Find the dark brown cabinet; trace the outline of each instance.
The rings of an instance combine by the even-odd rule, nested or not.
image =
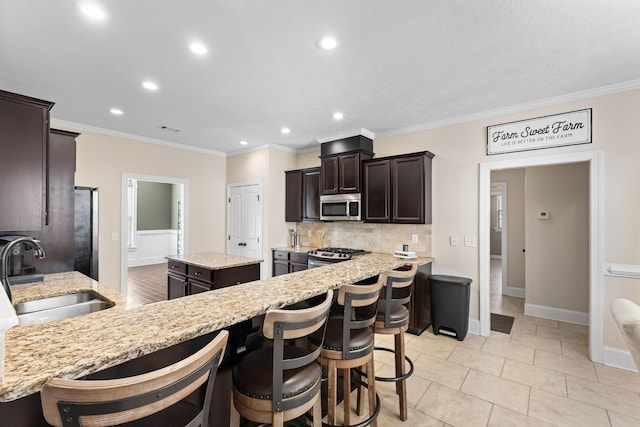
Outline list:
[[[49,111],[54,103],[7,92],[0,90],[0,184],[0,231],[39,230],[46,224],[47,200],[47,148],[49,132]]]
[[[364,222],[378,222],[416,224],[431,223],[431,160],[434,156],[430,151],[370,160],[363,162],[364,212]]]
[[[286,171],[285,208],[285,222],[296,222],[319,221],[320,217],[320,203],[319,199],[320,191],[320,168],[309,168],[300,170]]]
[[[169,260],[168,265],[168,280],[167,293],[168,299],[173,299],[185,296],[222,288],[260,279],[260,264],[255,264],[212,270],[207,268],[173,260]]]
[[[305,270],[308,268],[308,257],[307,253],[293,252],[278,250],[273,250],[273,256],[272,275],[273,277],[294,272]]]
[[[371,154],[364,152],[345,153],[344,154],[327,156],[321,156],[321,194],[326,195],[344,193],[358,193],[361,189],[361,161],[371,158]]]

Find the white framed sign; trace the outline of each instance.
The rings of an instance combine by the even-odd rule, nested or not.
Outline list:
[[[592,143],[591,116],[592,108],[581,110],[491,126],[487,127],[487,155],[499,154],[548,148],[562,146]]]

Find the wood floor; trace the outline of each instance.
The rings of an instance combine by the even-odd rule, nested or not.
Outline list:
[[[162,301],[167,299],[167,263],[165,263],[128,268],[128,293],[127,297],[130,302],[134,304],[147,304],[155,302]]]

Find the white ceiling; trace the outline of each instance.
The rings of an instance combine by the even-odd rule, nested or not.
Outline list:
[[[94,23],[79,12],[77,0],[0,0],[0,89],[56,102],[51,114],[57,123],[68,122],[154,140],[170,142],[227,153],[270,143],[299,150],[336,135],[355,134],[363,127],[381,136],[481,113],[640,79],[640,0],[504,0],[500,1],[404,0],[187,0],[95,0],[106,9],[107,19]],[[330,52],[319,50],[317,40],[327,33],[339,38],[338,48]],[[209,47],[208,55],[199,58],[187,49],[191,39],[199,39]],[[153,79],[161,88],[156,92],[145,91],[140,85],[143,79]],[[346,117],[338,123],[330,117],[334,111],[343,111]],[[108,109],[118,107],[126,114],[114,117]],[[181,130],[175,133],[157,128],[162,125]],[[289,136],[279,133],[282,126],[292,128]],[[241,139],[249,142],[244,148],[238,144]]]

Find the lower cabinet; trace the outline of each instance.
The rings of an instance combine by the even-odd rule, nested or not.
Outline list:
[[[280,250],[273,250],[273,256],[272,275],[273,277],[298,271],[306,270],[308,267],[308,256],[306,253],[292,252]]]
[[[222,288],[260,279],[260,264],[255,264],[212,270],[199,266],[190,265],[180,262],[170,260],[168,264],[167,296],[169,300],[185,296]]]

